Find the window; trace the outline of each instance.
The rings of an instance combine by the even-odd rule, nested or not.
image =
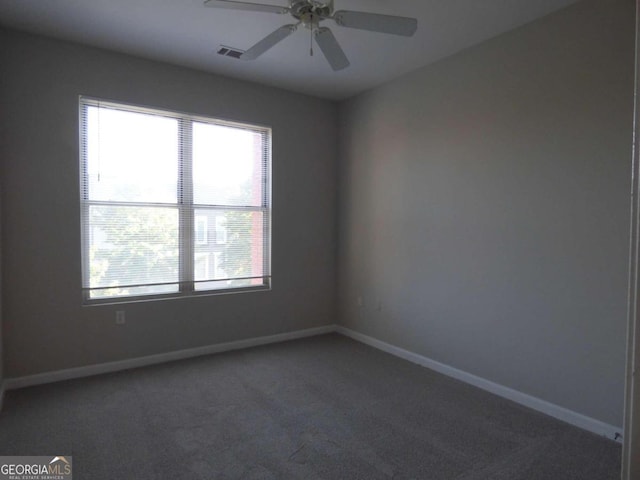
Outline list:
[[[270,287],[270,129],[262,127],[228,122],[192,115],[135,107],[80,97],[82,249],[83,289],[85,299],[91,302],[147,297],[186,295],[222,290],[231,291]],[[215,241],[209,241],[208,225],[215,225]]]
[[[196,244],[201,245],[206,245],[208,240],[208,220],[206,216],[202,215],[197,215],[195,219],[195,238]]]
[[[196,280],[205,280],[209,278],[209,270],[210,254],[205,252],[203,253],[195,253],[194,275]],[[222,272],[221,275],[225,275]]]
[[[222,216],[217,216],[215,226],[216,242],[219,244],[226,244],[227,240],[227,236],[226,217]]]

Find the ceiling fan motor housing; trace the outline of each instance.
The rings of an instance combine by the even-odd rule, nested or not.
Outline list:
[[[333,0],[329,1],[299,0],[290,0],[290,12],[292,16],[301,22],[308,28],[312,28],[318,25],[319,22],[332,16],[333,10]]]

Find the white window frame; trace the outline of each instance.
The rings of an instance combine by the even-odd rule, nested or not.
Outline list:
[[[81,238],[82,285],[83,303],[87,305],[135,302],[189,296],[213,295],[265,290],[271,290],[271,128],[253,124],[248,124],[174,111],[170,111],[110,101],[84,96],[79,96],[80,178]],[[93,298],[90,294],[89,282],[90,274],[89,253],[91,226],[87,220],[90,205],[104,203],[88,200],[88,191],[85,187],[87,178],[86,157],[87,144],[85,126],[86,113],[89,106],[104,106],[131,112],[158,115],[178,119],[182,146],[179,160],[180,172],[175,172],[179,179],[177,205],[180,219],[179,223],[180,237],[180,276],[178,292]],[[234,209],[242,211],[260,211],[263,215],[263,277],[250,277],[254,280],[259,278],[262,283],[234,288],[215,288],[207,290],[195,290],[194,248],[197,244],[194,223],[196,217],[195,210],[203,206],[193,204],[191,141],[193,122],[207,123],[256,131],[264,135],[264,159],[265,165],[260,206],[206,206],[223,210]]]

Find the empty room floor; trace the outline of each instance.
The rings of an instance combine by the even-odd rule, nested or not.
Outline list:
[[[118,478],[155,479],[413,479],[468,480],[572,479],[591,480],[620,478],[620,445],[455,380],[374,349],[337,334],[332,334],[8,392],[0,419],[0,455],[72,455],[75,478],[97,480]]]

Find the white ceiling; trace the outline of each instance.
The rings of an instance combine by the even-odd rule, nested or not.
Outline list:
[[[215,54],[221,44],[245,50],[280,26],[292,22],[290,16],[208,8],[199,0],[0,0],[0,25],[185,66],[331,99],[344,99],[444,57],[576,2],[569,0],[335,0],[336,9],[353,10],[414,17],[418,18],[418,31],[414,37],[409,38],[344,28],[327,22],[351,61],[351,66],[343,71],[333,72],[317,47],[313,58],[309,54],[309,30],[301,29],[255,61],[243,61]],[[288,0],[250,0],[256,2],[288,6]]]

